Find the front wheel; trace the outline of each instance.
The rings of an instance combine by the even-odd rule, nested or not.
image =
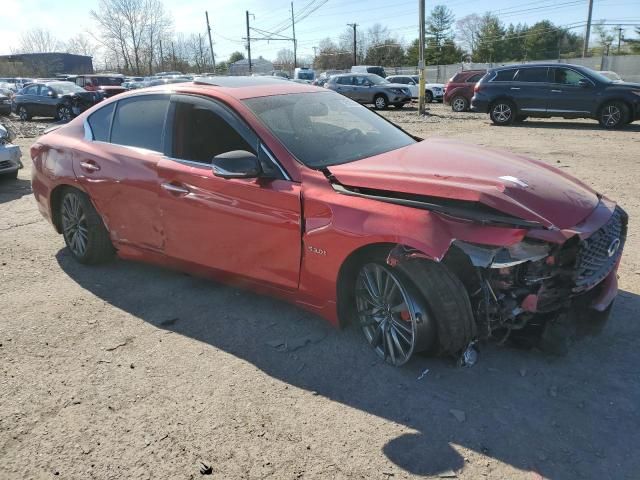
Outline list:
[[[511,102],[507,100],[500,100],[492,105],[490,111],[490,117],[494,124],[499,125],[510,125],[514,122],[516,115],[516,109],[515,105]]]
[[[433,100],[433,93],[430,91],[426,91],[425,94],[425,102],[427,103],[431,103]]]
[[[66,122],[70,121],[73,117],[73,113],[71,107],[68,105],[60,105],[57,110],[57,116],[56,114],[57,119]]]
[[[104,225],[101,218],[85,193],[70,188],[64,194],[60,206],[60,218],[64,239],[67,246],[75,259],[84,264],[95,264],[104,262],[110,259],[114,253],[114,249],[109,237],[109,234]]]
[[[383,110],[387,108],[388,104],[386,97],[383,95],[379,95],[374,98],[374,104],[375,108],[379,110]]]
[[[394,366],[400,366],[406,363],[414,353],[429,349],[435,337],[435,327],[424,300],[411,283],[401,272],[395,271],[381,262],[372,262],[363,265],[358,275],[355,288],[357,314],[360,326],[368,342],[378,356]]]
[[[601,126],[608,129],[614,129],[619,128],[625,125],[629,116],[629,110],[625,103],[614,101],[612,102],[608,102],[603,105],[598,116],[598,120]]]

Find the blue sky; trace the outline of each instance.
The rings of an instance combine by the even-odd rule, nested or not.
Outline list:
[[[290,0],[163,0],[166,9],[172,17],[175,31],[187,34],[205,32],[204,11],[208,9],[214,34],[214,50],[218,58],[225,59],[235,50],[244,51],[244,43],[241,39],[245,34],[245,9],[253,13],[252,26],[270,31],[290,18]],[[408,43],[417,36],[418,0],[330,0],[306,19],[295,24],[300,55],[311,55],[319,41],[328,36],[335,39],[346,29],[346,24],[356,22],[363,31],[377,23],[387,26],[391,34]],[[36,27],[49,29],[62,41],[78,33],[96,30],[87,12],[97,6],[97,0],[2,0],[2,27],[0,31],[0,54],[10,53],[12,46],[16,47],[20,33]],[[473,13],[495,12],[506,24],[521,22],[531,24],[546,18],[561,26],[586,21],[588,0],[455,0],[436,2],[427,0],[427,12],[438,3],[444,3],[452,10],[457,18]],[[594,0],[593,20],[604,19],[612,23],[640,23],[640,0]],[[291,48],[291,42],[261,42],[252,42],[252,55],[274,58],[278,50],[285,47]],[[294,0],[294,10],[302,9],[310,0]],[[634,27],[627,27],[628,36],[632,34]],[[283,36],[292,34],[289,29],[282,32]],[[583,34],[583,27],[573,30]]]

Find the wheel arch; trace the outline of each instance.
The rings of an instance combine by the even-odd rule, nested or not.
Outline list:
[[[515,114],[518,114],[519,110],[518,104],[517,103],[514,98],[508,95],[502,94],[493,99],[489,104],[489,112],[498,102],[503,101],[508,101],[514,105],[515,109]]]
[[[595,115],[597,119],[600,115],[604,106],[609,103],[614,102],[619,102],[623,104],[627,107],[629,114],[633,114],[633,106],[631,102],[626,98],[622,96],[617,95],[615,96],[607,97],[601,101],[597,107]]]

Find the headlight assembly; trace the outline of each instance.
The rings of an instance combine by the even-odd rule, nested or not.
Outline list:
[[[529,261],[535,261],[543,259],[549,255],[550,247],[547,243],[528,240],[524,240],[508,247],[498,247],[474,244],[457,240],[453,244],[465,252],[469,257],[473,265],[477,267],[490,268],[505,268],[514,266]]]

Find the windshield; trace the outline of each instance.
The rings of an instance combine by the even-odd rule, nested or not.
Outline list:
[[[416,142],[413,138],[365,107],[339,94],[332,92],[279,95],[247,99],[244,102],[299,161],[309,167],[318,169],[333,165],[341,164],[380,154],[407,146]]]
[[[69,94],[73,93],[84,92],[85,90],[73,83],[69,82],[61,82],[59,83],[49,84],[50,88],[51,88],[58,94]]]
[[[603,75],[599,72],[588,68],[584,68],[586,74],[587,73],[590,77],[594,78],[594,79],[604,83],[612,83],[612,80]]]
[[[375,85],[390,83],[385,79],[375,74],[368,74],[367,77],[371,82]]]
[[[603,71],[599,72],[596,72],[612,81],[618,81],[618,82],[622,81],[622,78],[616,73],[612,71]]]

